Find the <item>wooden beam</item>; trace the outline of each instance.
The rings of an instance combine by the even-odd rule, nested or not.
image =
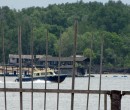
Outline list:
[[[40,92],[55,93],[71,93],[84,94],[88,94],[86,93],[93,94],[99,94],[99,91],[100,90],[88,90],[90,91],[86,90],[78,90],[64,89],[58,89],[60,90],[54,89],[33,89],[21,88],[23,89],[17,88],[0,88],[0,92],[5,92],[3,91],[10,92]],[[102,94],[110,94],[110,91],[106,91],[104,90],[100,92]]]
[[[130,91],[122,91],[122,95],[130,95]]]

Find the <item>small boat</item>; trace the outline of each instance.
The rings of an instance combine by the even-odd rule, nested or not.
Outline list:
[[[123,77],[127,77],[125,74],[124,76],[120,76]]]
[[[116,75],[112,76],[115,77],[119,77]]]
[[[44,80],[58,83],[59,82],[60,83],[64,81],[67,76],[68,75],[62,74],[59,75],[57,74],[56,73],[53,69],[48,68],[46,69],[40,70],[36,68],[35,67],[33,74],[33,77],[32,76],[32,75],[26,75],[22,76],[22,80],[23,82],[32,81],[32,78],[34,80],[33,81],[40,80]],[[19,82],[20,80],[19,76],[18,78],[15,79],[16,82]]]

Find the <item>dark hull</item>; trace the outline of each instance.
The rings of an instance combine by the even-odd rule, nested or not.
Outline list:
[[[68,75],[63,75],[57,76],[59,75],[55,75],[53,76],[49,76],[45,77],[45,76],[38,77],[34,77],[33,80],[33,81],[40,80],[44,80],[58,83],[59,82],[60,83],[64,81],[67,76]],[[22,77],[22,82],[32,81],[32,77],[28,77],[24,76],[26,77]],[[14,81],[18,81],[19,83],[19,78],[18,78]],[[59,76],[59,80],[58,82],[58,78]]]

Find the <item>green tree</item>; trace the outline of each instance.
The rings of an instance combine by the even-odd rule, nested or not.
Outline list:
[[[47,30],[44,25],[38,28],[35,28],[34,31],[34,53],[37,54],[46,54],[46,42],[47,44],[46,38],[47,34]],[[54,44],[57,40],[56,36],[50,33],[48,33],[48,54],[53,55],[55,55],[54,46]]]
[[[64,56],[69,56],[73,54],[73,49],[74,45],[73,47],[74,43],[73,42],[74,38],[74,34],[73,27],[72,29],[71,27],[67,29],[65,33],[64,31],[61,37],[61,45],[62,43],[61,48],[62,46],[61,55]],[[55,43],[55,49],[58,55],[59,49],[60,40],[59,39],[56,45]]]

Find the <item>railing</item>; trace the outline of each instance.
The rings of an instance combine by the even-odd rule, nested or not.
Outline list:
[[[64,89],[36,89],[20,88],[0,88],[0,92],[4,92],[8,93],[12,92],[23,93],[52,93],[67,94],[73,94],[71,93],[76,94],[89,94],[87,93],[92,94],[99,94],[99,90],[88,90],[90,91],[86,90],[80,90]],[[113,90],[114,91],[109,91],[101,90],[100,93],[102,96],[104,93],[104,110],[108,110],[107,103],[108,105],[107,98],[109,94],[111,101],[111,110],[121,110],[121,102],[122,96],[126,95],[130,95],[130,91],[122,91],[122,94],[121,91],[117,91]]]

